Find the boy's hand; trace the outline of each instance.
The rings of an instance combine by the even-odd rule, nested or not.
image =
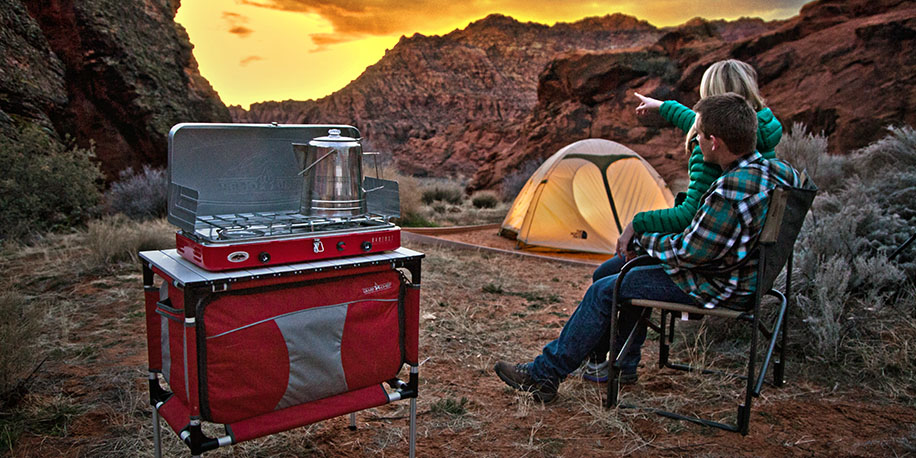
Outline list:
[[[618,238],[616,248],[616,252],[618,256],[628,261],[635,256],[635,252],[629,249],[630,244],[633,239],[635,232],[632,226],[632,222],[626,226],[621,234]]]

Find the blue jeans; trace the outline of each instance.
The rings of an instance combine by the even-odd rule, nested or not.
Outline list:
[[[589,287],[579,305],[562,330],[559,338],[547,344],[540,355],[529,365],[529,372],[536,380],[560,382],[579,365],[607,334],[609,328],[614,286],[617,279],[617,273],[600,279]],[[620,292],[622,299],[646,299],[676,302],[693,303],[693,299],[681,290],[658,265],[633,268],[626,276]],[[638,320],[644,308],[626,306],[620,308],[616,346],[622,343],[634,327],[638,325],[634,343],[621,362],[622,372],[634,372],[640,360],[640,350],[646,336],[646,325]]]
[[[601,279],[618,273],[626,262],[625,259],[616,255],[603,263],[593,272],[593,282],[596,282]]]

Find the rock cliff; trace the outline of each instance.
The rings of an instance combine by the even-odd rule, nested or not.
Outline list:
[[[401,168],[414,174],[473,175],[492,151],[510,148],[523,134],[519,129],[537,102],[537,76],[547,62],[564,52],[578,49],[601,50],[651,44],[663,33],[644,21],[618,14],[549,27],[541,24],[519,22],[506,16],[493,15],[443,36],[422,36],[405,37],[379,61],[344,89],[317,101],[290,101],[253,104],[249,112],[233,107],[235,121],[297,123],[351,123],[362,131],[366,148],[391,153]]]
[[[844,153],[880,138],[886,124],[916,124],[916,12],[913,0],[819,0],[806,5],[796,18],[770,22],[754,19],[723,21],[690,20],[678,27],[659,29],[631,17],[616,15],[547,27],[495,15],[443,36],[405,38],[349,86],[321,100],[260,103],[245,111],[233,106],[234,120],[261,122],[339,122],[355,124],[365,135],[369,148],[390,153],[403,170],[418,174],[471,176],[469,189],[498,188],[502,178],[529,160],[542,160],[567,143],[591,136],[623,142],[647,158],[669,182],[684,179],[683,135],[657,116],[635,117],[633,91],[690,105],[697,100],[700,77],[709,64],[724,58],[739,58],[757,67],[762,93],[787,130],[797,121],[828,135],[831,153]]]
[[[498,187],[501,178],[530,159],[542,160],[569,142],[588,137],[607,138],[630,146],[652,163],[669,182],[684,177],[683,135],[656,115],[636,118],[633,91],[661,99],[676,99],[689,106],[697,101],[700,76],[712,62],[732,57],[751,63],[758,71],[761,91],[787,131],[797,122],[805,123],[811,131],[828,134],[830,152],[841,155],[883,137],[885,125],[916,124],[916,2],[895,0],[869,1],[824,0],[807,4],[798,16],[780,24],[775,29],[729,41],[710,23],[696,19],[664,35],[654,44],[640,49],[593,53],[575,52],[551,61],[539,76],[538,103],[521,130],[527,135],[511,149],[493,150],[471,182],[470,188]]]
[[[93,143],[103,170],[110,180],[117,177],[117,172],[129,166],[137,168],[143,164],[166,165],[168,131],[174,123],[192,121],[230,121],[229,113],[207,81],[200,76],[185,30],[173,21],[179,0],[141,0],[134,2],[107,0],[8,0],[0,4],[0,91],[0,135],[15,137],[18,130],[30,124],[41,125],[56,142],[69,137],[83,148]]]

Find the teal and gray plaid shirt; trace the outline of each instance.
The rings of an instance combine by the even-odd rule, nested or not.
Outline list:
[[[702,198],[702,204],[691,223],[683,232],[674,234],[644,233],[638,239],[639,245],[650,255],[659,260],[665,271],[679,287],[708,309],[730,302],[734,304],[742,303],[754,295],[757,267],[755,258],[737,268],[733,268],[749,255],[761,232],[767,211],[769,191],[780,185],[799,186],[800,176],[792,166],[778,159],[766,159],[757,152],[739,162],[715,181]],[[712,274],[708,271],[725,272]]]

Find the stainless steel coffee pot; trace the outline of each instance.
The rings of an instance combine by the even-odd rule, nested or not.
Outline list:
[[[303,192],[300,211],[303,215],[333,218],[344,218],[367,214],[367,205],[362,184],[362,148],[358,139],[340,136],[340,129],[330,129],[327,136],[314,138],[307,145],[294,144],[303,168],[299,175],[304,175]]]

